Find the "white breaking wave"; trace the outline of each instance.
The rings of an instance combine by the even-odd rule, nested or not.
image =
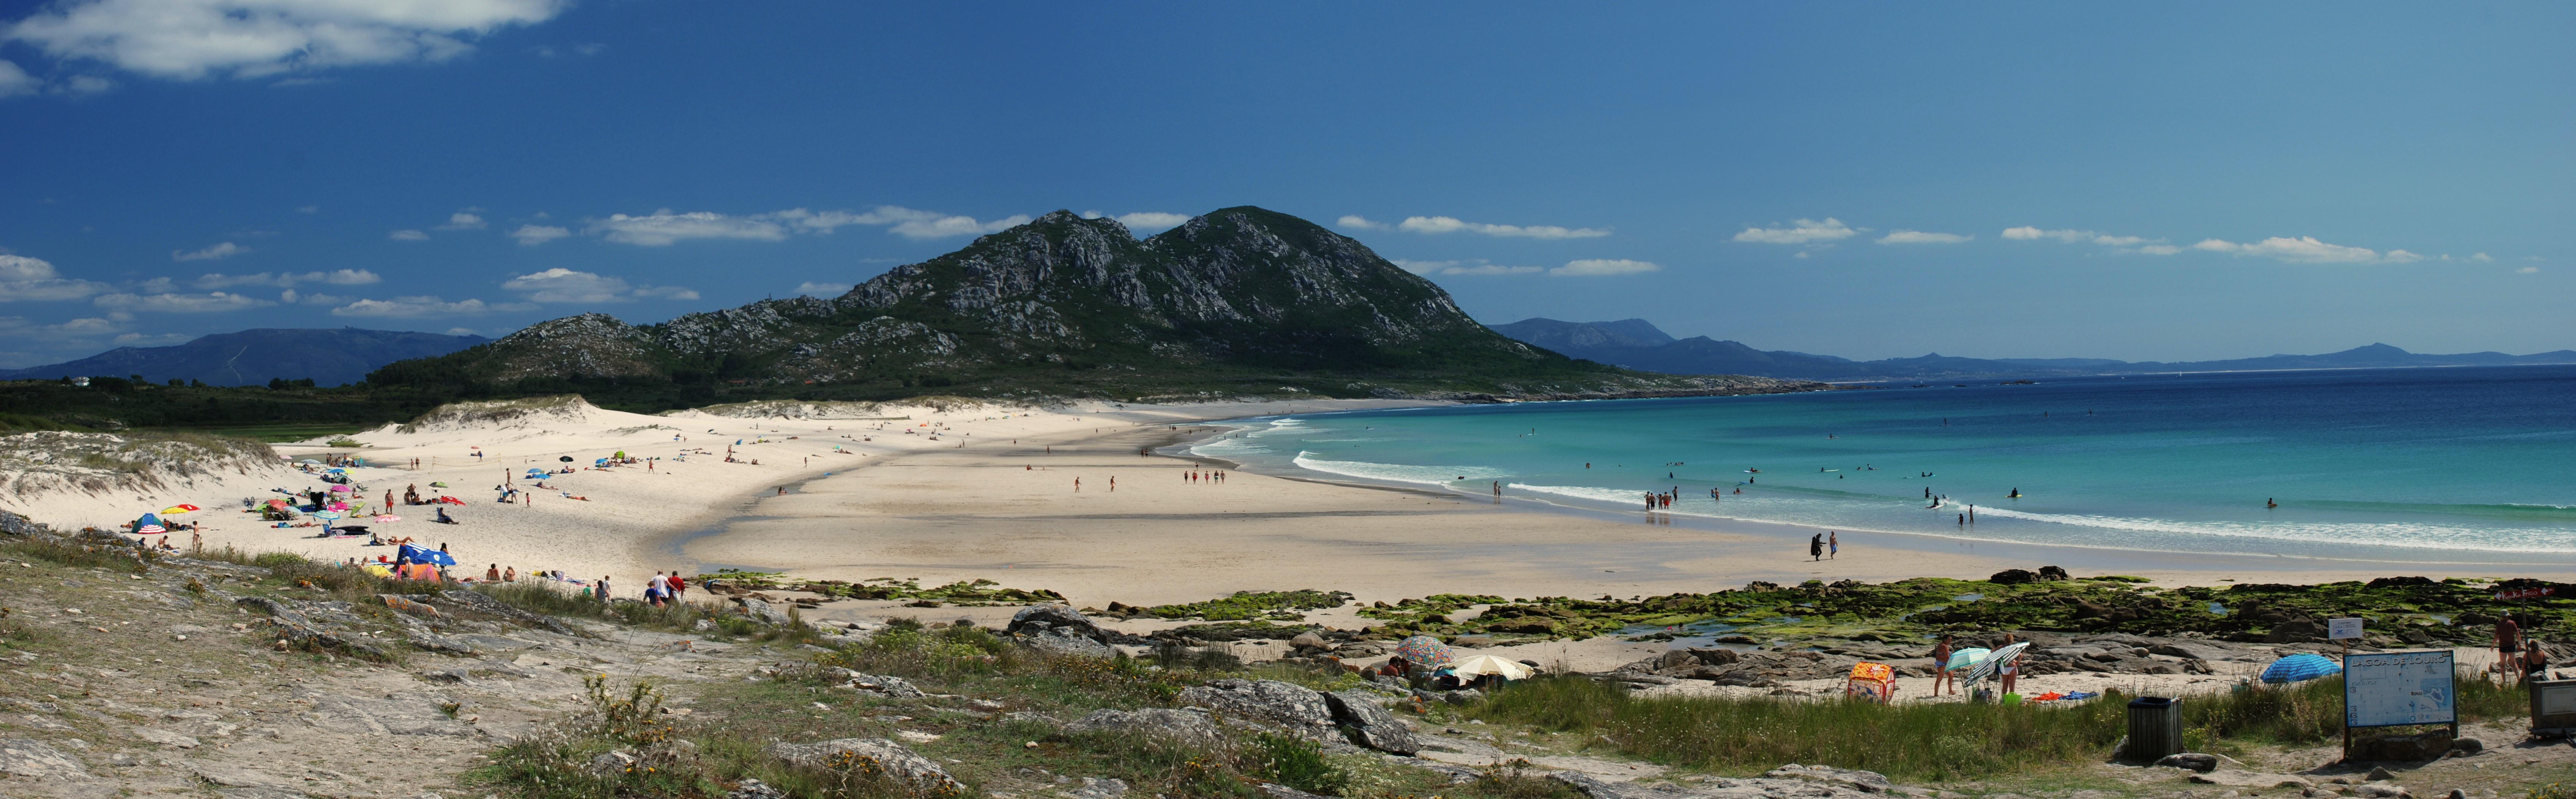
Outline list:
[[[1296,466],[1314,471],[1366,479],[1429,485],[1446,486],[1462,478],[1469,480],[1492,480],[1510,476],[1501,471],[1480,467],[1414,466],[1355,461],[1338,461],[1315,458],[1312,452],[1302,452],[1292,461]]]
[[[2006,518],[2050,524],[2140,532],[2315,543],[2508,552],[2576,553],[2576,535],[2557,529],[2499,529],[2423,523],[2254,523],[2215,521],[2196,522],[2074,514],[2040,514],[1979,505],[1979,517]]]

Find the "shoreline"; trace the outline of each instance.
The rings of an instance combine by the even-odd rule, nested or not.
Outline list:
[[[2396,552],[2385,558],[2271,554],[2258,552],[2184,551],[2075,543],[2041,543],[1943,533],[1813,525],[1689,511],[1646,511],[1592,506],[1573,501],[1505,493],[1500,504],[1519,504],[1530,510],[1627,521],[1648,519],[1717,533],[1734,532],[1744,527],[1806,535],[1847,532],[1869,537],[1888,536],[1904,542],[1899,548],[1922,550],[1946,546],[2017,548],[2037,553],[2066,552],[2059,560],[2074,563],[2121,557],[2145,561],[2189,561],[2202,560],[2321,564],[2314,569],[2327,570],[2382,567],[2392,570],[2375,576],[2391,576],[2407,568],[2443,567],[2485,575],[2504,568],[2534,569],[2513,576],[2552,574],[2576,581],[2576,557],[2532,563],[2528,554],[2522,562],[2467,560],[2430,560]],[[1404,491],[1469,500],[1487,500],[1488,495],[1445,486],[1438,488],[1289,466],[1283,471],[1195,453],[1163,453],[1161,449],[1194,447],[1252,425],[1227,423],[1267,417],[1255,416],[1210,421],[1211,432],[1157,447],[1157,454],[1178,459],[1227,464],[1226,468],[1283,479],[1372,490]],[[2190,571],[2206,570],[2208,564],[2177,566]]]

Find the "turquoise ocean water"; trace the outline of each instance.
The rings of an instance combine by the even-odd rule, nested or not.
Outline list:
[[[1674,518],[1763,520],[1842,530],[1910,533],[2026,543],[2148,550],[2436,562],[2513,562],[2520,556],[2562,563],[2576,555],[2576,366],[2165,375],[2044,380],[2027,386],[1977,381],[1779,396],[1516,404],[1258,418],[1191,450],[1261,471],[1310,473],[1487,495],[1498,481],[1508,497],[1607,512],[1642,513],[1642,493],[1679,489]],[[1977,506],[1973,528],[1956,521],[1969,504]],[[1926,488],[1950,504],[1927,510]]]

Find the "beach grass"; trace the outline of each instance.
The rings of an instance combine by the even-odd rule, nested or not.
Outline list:
[[[2099,699],[2070,705],[1942,703],[1881,704],[1824,699],[1756,697],[1637,697],[1617,685],[1579,678],[1544,678],[1513,684],[1468,711],[1475,717],[1593,738],[1630,757],[1724,774],[1756,773],[1784,763],[1824,763],[1875,771],[1906,781],[1974,779],[2107,759],[2126,732],[2127,697],[2114,690]],[[2329,678],[2285,687],[2265,686],[2237,692],[2188,697],[2183,703],[2186,749],[2227,752],[2252,744],[2309,744],[2338,739],[2344,731],[2341,678]],[[2462,673],[2458,682],[2458,705],[2463,723],[2523,716],[2527,710],[2520,692]]]
[[[278,423],[252,425],[175,428],[171,430],[250,439],[270,444],[306,440],[326,436],[349,436],[367,428],[359,425],[342,424]]]

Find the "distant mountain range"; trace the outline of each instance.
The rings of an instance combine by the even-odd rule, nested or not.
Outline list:
[[[2517,356],[2495,352],[2440,355],[2411,353],[2388,344],[2374,344],[2334,353],[2314,355],[2282,355],[2199,362],[2129,362],[2110,359],[2068,358],[2038,359],[1974,359],[1929,354],[1918,357],[1864,361],[1789,351],[1761,351],[1735,341],[1713,340],[1704,336],[1676,340],[1643,319],[1580,323],[1534,318],[1492,327],[1497,333],[1570,356],[1635,370],[1679,374],[1738,374],[1790,379],[1848,381],[2053,376],[2165,372],[2549,364],[2576,363],[2576,349]]]
[[[256,329],[205,336],[183,344],[160,347],[122,347],[93,356],[63,363],[0,371],[0,379],[14,379],[143,375],[147,381],[160,382],[173,378],[197,380],[215,386],[263,385],[278,377],[289,380],[310,379],[325,387],[360,381],[371,371],[399,360],[443,355],[490,341],[480,336],[340,328],[336,329]]]
[[[391,364],[369,376],[369,384],[475,397],[578,392],[598,402],[629,408],[691,407],[753,398],[876,399],[932,394],[984,397],[1103,397],[1159,401],[1265,396],[1554,398],[1687,395],[1813,390],[1821,385],[1754,378],[1647,374],[1576,360],[1499,335],[1465,315],[1440,287],[1387,261],[1359,242],[1294,216],[1247,206],[1215,210],[1141,241],[1117,220],[1056,211],[920,263],[899,266],[838,296],[775,299],[638,326],[598,313],[541,322],[493,342],[446,355]]]

